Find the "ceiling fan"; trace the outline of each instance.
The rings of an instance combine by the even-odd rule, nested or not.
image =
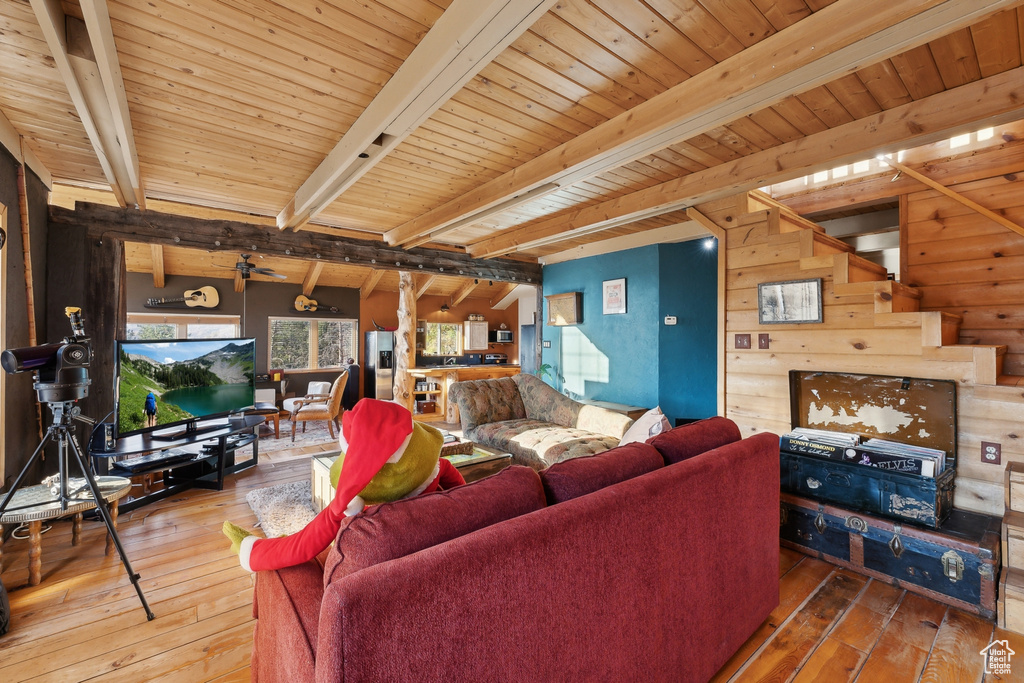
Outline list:
[[[286,275],[277,273],[272,269],[259,267],[249,262],[251,255],[242,253],[239,260],[233,267],[239,271],[243,280],[249,279],[251,274],[255,273],[279,279],[286,279]]]

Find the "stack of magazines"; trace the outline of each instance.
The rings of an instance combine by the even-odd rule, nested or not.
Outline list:
[[[780,438],[780,449],[787,452],[839,461],[927,477],[936,477],[944,471],[946,455],[944,451],[876,438],[861,442],[858,435],[832,431],[803,428],[795,428]]]

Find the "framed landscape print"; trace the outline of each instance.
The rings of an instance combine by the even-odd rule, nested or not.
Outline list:
[[[810,323],[822,323],[822,279],[809,279],[805,280],[765,283],[758,284],[758,300],[759,324]]]
[[[603,314],[622,314],[626,313],[626,278],[620,278],[618,279],[603,281]]]

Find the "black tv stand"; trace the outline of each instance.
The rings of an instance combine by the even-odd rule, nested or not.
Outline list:
[[[119,504],[120,511],[128,511],[192,488],[223,489],[224,476],[258,465],[258,443],[256,429],[265,419],[262,415],[247,415],[242,418],[227,418],[206,422],[194,430],[182,430],[179,437],[171,440],[169,435],[158,436],[152,433],[137,434],[118,439],[113,451],[90,451],[98,473],[130,477],[163,472],[163,489],[122,500]],[[173,449],[177,452],[185,450],[195,453],[194,457],[183,461],[179,458],[163,462],[157,461],[150,467],[131,473],[118,468],[114,457],[137,455]],[[240,462],[235,462],[235,451],[252,444],[252,457]]]
[[[183,429],[172,432],[155,432],[150,433],[150,438],[155,441],[175,441],[187,438],[195,437],[202,434],[218,430],[223,428],[223,424],[219,423],[207,423],[201,427],[197,427],[198,419],[188,421]]]

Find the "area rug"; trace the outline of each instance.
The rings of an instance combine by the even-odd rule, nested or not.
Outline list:
[[[325,444],[337,444],[337,430],[334,437],[330,435],[326,426],[326,422],[308,423],[304,433],[300,424],[297,429],[294,443],[291,439],[291,423],[286,420],[280,420],[280,438],[275,438],[273,434],[273,427],[261,427],[259,445],[261,454],[268,454],[281,451]]]
[[[316,515],[311,499],[311,482],[306,480],[257,489],[249,492],[246,497],[247,502],[255,514],[266,537],[271,538],[296,533],[306,526]]]

